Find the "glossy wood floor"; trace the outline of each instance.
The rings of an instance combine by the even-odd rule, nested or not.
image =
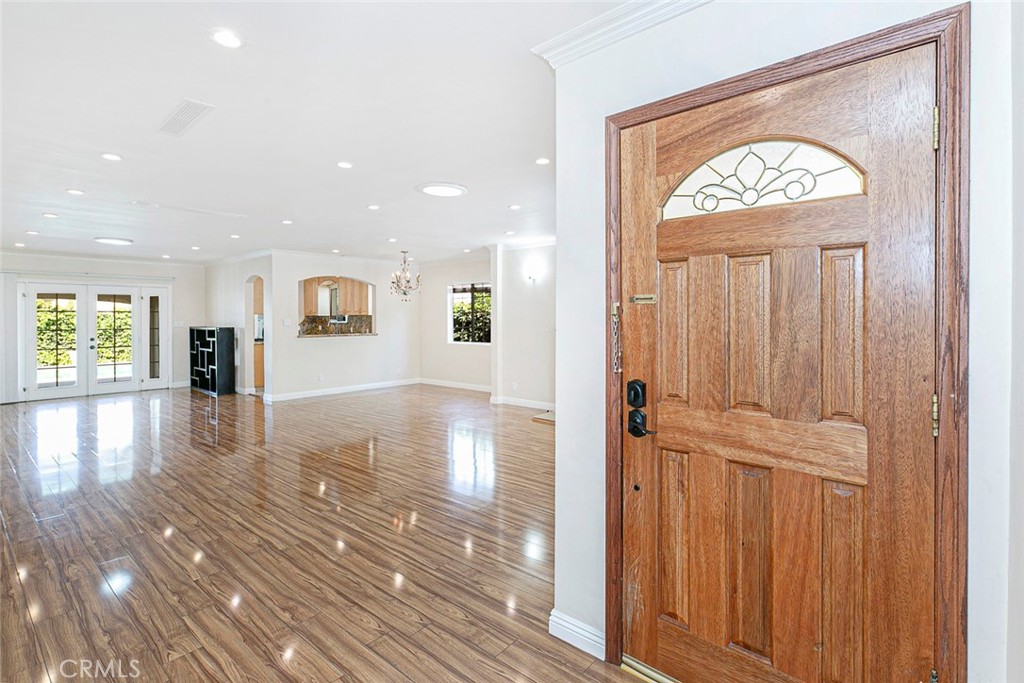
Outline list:
[[[481,393],[416,386],[266,406],[247,395],[214,398],[179,390],[3,406],[0,499],[3,521],[2,681],[38,683],[85,679],[79,660],[119,665],[90,680],[124,680],[137,670],[139,681],[503,681],[524,682],[636,680],[545,634],[552,601],[553,427],[530,421],[536,410],[491,405]]]

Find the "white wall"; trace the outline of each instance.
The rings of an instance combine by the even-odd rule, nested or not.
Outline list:
[[[1024,681],[1024,3],[1013,4],[1012,14],[1013,70],[1014,235],[1013,240],[1014,265],[1013,274],[1013,354],[1010,451],[1011,456],[1010,523],[1009,613],[1008,681]]]
[[[546,409],[555,407],[555,270],[556,246],[545,246],[502,250],[503,266],[501,270],[502,321],[501,352],[502,393],[501,402]]]
[[[954,3],[779,2],[714,2],[559,68],[556,78],[558,292],[557,383],[555,611],[604,633],[604,486],[605,260],[604,119],[608,115],[842,41],[934,11]],[[973,7],[971,170],[970,352],[969,667],[971,683],[1006,682],[1010,384],[1011,170],[1009,138],[1011,126],[1009,4],[980,2]]]
[[[408,303],[388,291],[389,278],[396,265],[396,261],[388,261],[317,255],[275,250],[272,254],[271,297],[273,316],[266,333],[272,336],[272,371],[273,391],[265,394],[271,401],[330,393],[375,385],[415,382],[420,375],[418,340],[419,326],[419,300],[414,297]],[[377,286],[375,311],[377,335],[338,337],[297,337],[297,324],[302,318],[299,283],[306,277],[340,275],[367,281]]]
[[[172,356],[172,384],[188,383],[189,377],[188,326],[206,324],[205,271],[203,266],[172,263],[78,257],[6,251],[1,254],[3,272],[9,273],[45,275],[49,277],[67,276],[70,281],[81,281],[85,278],[99,282],[105,276],[111,276],[110,284],[124,284],[137,277],[139,283],[153,282],[153,278],[166,278],[172,289],[172,332],[171,336]],[[17,362],[17,348],[9,339],[4,348],[4,385],[16,384],[16,378],[11,378],[7,369],[13,353],[15,369]],[[12,296],[16,300],[16,291],[6,285],[3,289],[4,302],[2,306],[4,330],[8,329],[8,320]],[[21,396],[15,387],[13,396]],[[7,389],[5,396],[12,396]]]
[[[256,275],[264,279],[265,301],[270,302],[267,293],[272,291],[272,277],[271,254],[267,252],[240,259],[229,261],[208,266],[206,271],[207,291],[207,318],[210,325],[235,327],[236,345],[236,388],[243,390],[254,389],[252,380],[253,360],[252,340],[254,332],[251,279]],[[269,334],[273,311],[269,303],[265,306],[264,315],[266,328],[264,350],[265,393],[274,394],[272,356],[273,336]]]
[[[420,310],[419,350],[420,356],[420,376],[424,381],[473,388],[490,392],[491,387],[491,345],[450,343],[448,339],[449,286],[474,283],[491,282],[490,260],[474,260],[423,264],[420,270],[423,284],[418,294]]]
[[[18,314],[17,287],[17,275],[13,273],[0,272],[0,326],[6,333],[0,334],[0,404],[20,400],[18,365],[18,335],[9,332],[17,329]],[[0,271],[2,271],[4,263],[0,260]]]

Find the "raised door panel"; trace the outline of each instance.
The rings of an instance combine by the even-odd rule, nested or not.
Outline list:
[[[821,376],[823,401],[821,418],[863,423],[864,293],[864,270],[863,247],[827,248],[822,250],[821,323],[822,355],[823,371]]]
[[[683,624],[688,623],[689,581],[689,555],[688,454],[661,450],[659,506],[659,540],[658,549],[659,571],[659,616],[665,616]]]
[[[670,398],[688,402],[688,359],[689,281],[687,261],[662,264],[659,282],[659,354],[660,376],[659,389],[662,400]]]
[[[771,256],[767,254],[750,256],[730,257],[728,261],[728,328],[729,408],[736,410],[766,412],[770,410],[771,381],[770,350],[771,310]]]
[[[772,652],[771,522],[772,518],[771,491],[771,470],[731,462],[729,469],[729,478],[730,626],[730,640],[732,645],[770,660]]]

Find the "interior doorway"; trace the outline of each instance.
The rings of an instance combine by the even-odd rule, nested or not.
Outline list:
[[[247,329],[251,323],[251,358],[250,368],[247,372],[248,386],[253,387],[253,392],[258,396],[263,396],[266,384],[266,360],[265,293],[264,279],[260,276],[256,275],[249,278],[247,285],[248,300],[246,308],[251,310],[251,315],[246,316],[252,323],[247,322]]]

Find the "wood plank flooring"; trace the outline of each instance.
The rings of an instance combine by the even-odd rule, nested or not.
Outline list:
[[[491,405],[484,394],[424,386],[411,387],[266,405],[252,396],[213,397],[176,390],[0,406],[0,513],[3,522],[0,622],[0,682],[53,683],[63,680],[373,682],[495,681],[521,683],[561,681],[634,681],[630,676],[547,635],[547,617],[552,606],[554,429],[531,421],[535,410]]]

